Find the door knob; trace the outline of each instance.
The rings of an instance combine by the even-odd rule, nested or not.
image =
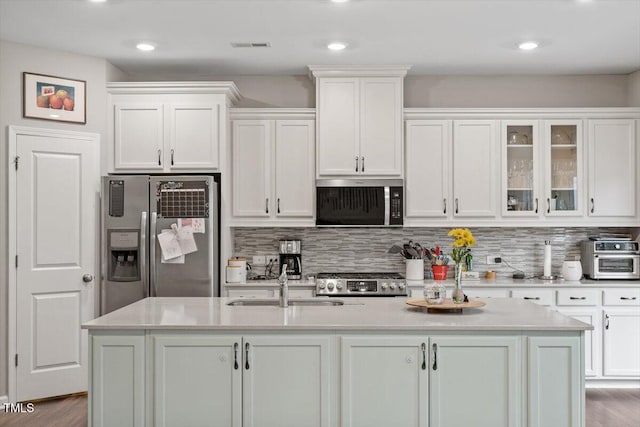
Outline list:
[[[82,278],[83,282],[88,283],[93,281],[94,280],[94,276],[90,274],[84,274]]]

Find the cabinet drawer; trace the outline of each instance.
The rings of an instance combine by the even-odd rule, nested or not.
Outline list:
[[[234,289],[230,289],[227,291],[230,298],[270,298],[274,296],[273,290],[268,289],[257,289],[252,290]]]
[[[599,291],[596,289],[561,289],[557,291],[557,305],[566,306],[593,306],[599,304]]]
[[[607,289],[603,290],[603,305],[624,306],[640,306],[640,288],[629,288],[625,289],[619,288],[617,289]]]
[[[471,289],[463,287],[464,293],[470,298],[509,298],[509,291],[505,289]]]
[[[540,305],[549,306],[553,304],[553,295],[554,291],[549,289],[542,289],[544,290],[536,289],[532,289],[524,290],[522,289],[512,290],[512,298],[517,298],[524,299],[528,301],[533,302]]]

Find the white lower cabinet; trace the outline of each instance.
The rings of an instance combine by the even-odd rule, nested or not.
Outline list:
[[[580,427],[584,425],[582,417],[584,410],[584,390],[581,386],[584,381],[584,375],[580,364],[581,351],[580,339],[576,337],[560,337],[541,336],[541,337],[528,337],[528,427],[564,426],[569,427]]]
[[[91,365],[89,419],[90,425],[94,427],[110,426],[131,427],[145,427],[145,369],[146,365],[145,350],[145,331],[137,332],[118,331],[116,335],[98,335],[94,334],[91,338]]]
[[[428,427],[428,368],[427,337],[417,337],[387,336],[382,337],[360,336],[358,337],[343,337],[341,341],[341,352],[342,374],[341,389],[342,427],[388,426],[401,427]]]
[[[640,377],[640,308],[613,308],[605,307],[603,313],[604,322],[603,335],[604,360],[603,367],[603,375],[617,377]]]
[[[601,310],[594,308],[563,308],[558,309],[559,312],[576,320],[592,325],[595,329],[585,331],[584,348],[585,357],[584,361],[585,373],[586,377],[593,377],[601,375],[601,353],[602,346],[601,342],[602,338],[601,327]]]
[[[154,425],[158,427],[185,426],[201,426],[208,425],[238,427],[242,427],[242,397],[241,336],[213,336],[209,334],[169,335],[153,335],[153,409]]]
[[[330,358],[331,340],[330,336],[292,335],[257,335],[243,337],[244,368],[243,373],[243,426],[248,427],[301,427],[305,426],[330,427],[329,406]]]
[[[434,336],[429,339],[430,399],[430,427],[443,427],[466,426],[483,427],[520,426],[522,401],[521,396],[521,362],[520,337],[506,336]],[[567,424],[555,423],[547,425],[564,426]]]

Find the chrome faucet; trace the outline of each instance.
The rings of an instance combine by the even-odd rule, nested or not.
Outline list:
[[[282,267],[282,271],[280,276],[279,276],[278,280],[280,287],[279,306],[285,308],[289,306],[289,299],[288,280],[286,272],[287,268],[286,263]]]

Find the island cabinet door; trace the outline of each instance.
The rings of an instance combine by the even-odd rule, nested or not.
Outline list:
[[[342,374],[341,393],[342,427],[388,426],[401,427],[428,427],[428,370],[427,337],[386,337],[342,337],[341,348]]]
[[[528,337],[528,427],[545,427],[549,426],[566,427],[578,427],[583,426],[582,414],[584,413],[584,369],[582,365],[581,341],[579,337]]]
[[[153,408],[156,427],[189,426],[219,426],[242,427],[241,381],[242,373],[241,336],[212,336],[191,334],[182,336],[178,335],[157,335],[153,337],[154,365]]]
[[[521,374],[520,337],[490,336],[463,336],[439,337],[431,337],[429,343],[430,395],[430,427],[472,426],[477,427],[512,427],[521,425]]]
[[[331,338],[327,336],[293,335],[281,336],[262,335],[258,336],[244,336],[243,347],[244,364],[243,369],[243,427],[326,427],[330,426],[329,415],[329,400],[330,368],[329,363]]]
[[[106,427],[110,426],[133,427],[145,427],[145,339],[144,332],[122,332],[117,335],[91,335],[91,365],[89,418],[91,427]]]

